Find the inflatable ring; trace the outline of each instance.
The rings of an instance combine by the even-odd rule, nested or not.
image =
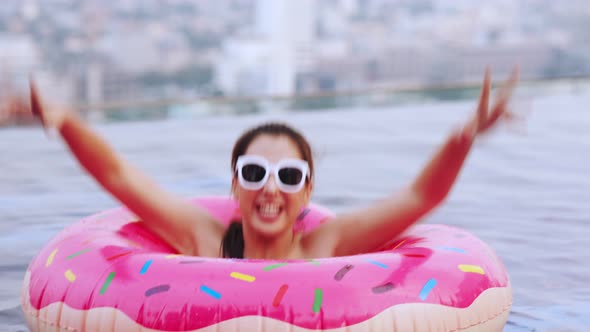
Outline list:
[[[501,261],[485,243],[463,230],[443,225],[419,225],[379,250],[368,254],[324,259],[285,261],[218,259],[179,255],[169,246],[144,228],[128,210],[120,208],[88,217],[60,232],[33,260],[27,269],[22,290],[22,306],[29,328],[33,331],[315,331],[501,331],[507,319],[512,300],[509,278]],[[238,207],[231,199],[210,197],[194,199],[194,203],[207,209],[223,223],[229,223]],[[299,231],[308,232],[331,216],[327,210],[316,205],[302,211],[297,226]]]

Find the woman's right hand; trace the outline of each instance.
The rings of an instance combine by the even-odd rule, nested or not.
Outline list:
[[[44,103],[37,86],[32,78],[30,81],[30,108],[33,115],[39,118],[43,126],[47,130],[59,130],[63,123],[65,117],[68,113],[63,108],[51,106],[50,104]]]
[[[19,114],[26,115],[32,114],[34,117],[38,118],[46,130],[60,130],[67,112],[64,107],[57,107],[44,101],[35,82],[31,78],[29,88],[29,95],[15,88],[11,82],[3,82],[2,87],[2,94],[0,102],[0,114],[13,115]]]

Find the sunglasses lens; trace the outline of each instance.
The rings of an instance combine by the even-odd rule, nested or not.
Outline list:
[[[246,181],[251,182],[257,182],[261,181],[264,177],[266,173],[266,169],[263,167],[259,165],[253,164],[247,164],[242,167],[241,173],[242,171],[242,176]]]
[[[281,182],[287,185],[297,185],[301,182],[303,177],[303,173],[301,169],[290,167],[286,167],[281,169],[280,169],[278,173]]]

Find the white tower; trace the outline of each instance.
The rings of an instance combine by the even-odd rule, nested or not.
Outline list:
[[[267,92],[271,94],[294,94],[296,87],[296,76],[298,71],[303,70],[310,65],[312,48],[315,37],[315,15],[316,11],[314,0],[258,0],[256,11],[256,30],[259,35],[268,42],[269,52],[269,62],[267,66]]]
[[[254,35],[246,38],[230,39],[224,43],[223,55],[217,66],[217,81],[223,91],[229,94],[284,95],[290,95],[296,93],[296,85],[297,73],[305,70],[311,66],[313,45],[316,36],[316,4],[314,0],[257,0],[256,5]]]

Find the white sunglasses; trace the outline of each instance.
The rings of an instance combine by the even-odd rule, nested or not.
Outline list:
[[[308,178],[309,166],[306,161],[298,159],[283,159],[275,164],[271,164],[266,158],[255,155],[243,155],[237,158],[236,169],[240,185],[245,189],[250,190],[259,190],[265,185],[271,173],[273,174],[279,190],[286,193],[294,193],[299,192],[302,188],[306,179]]]

